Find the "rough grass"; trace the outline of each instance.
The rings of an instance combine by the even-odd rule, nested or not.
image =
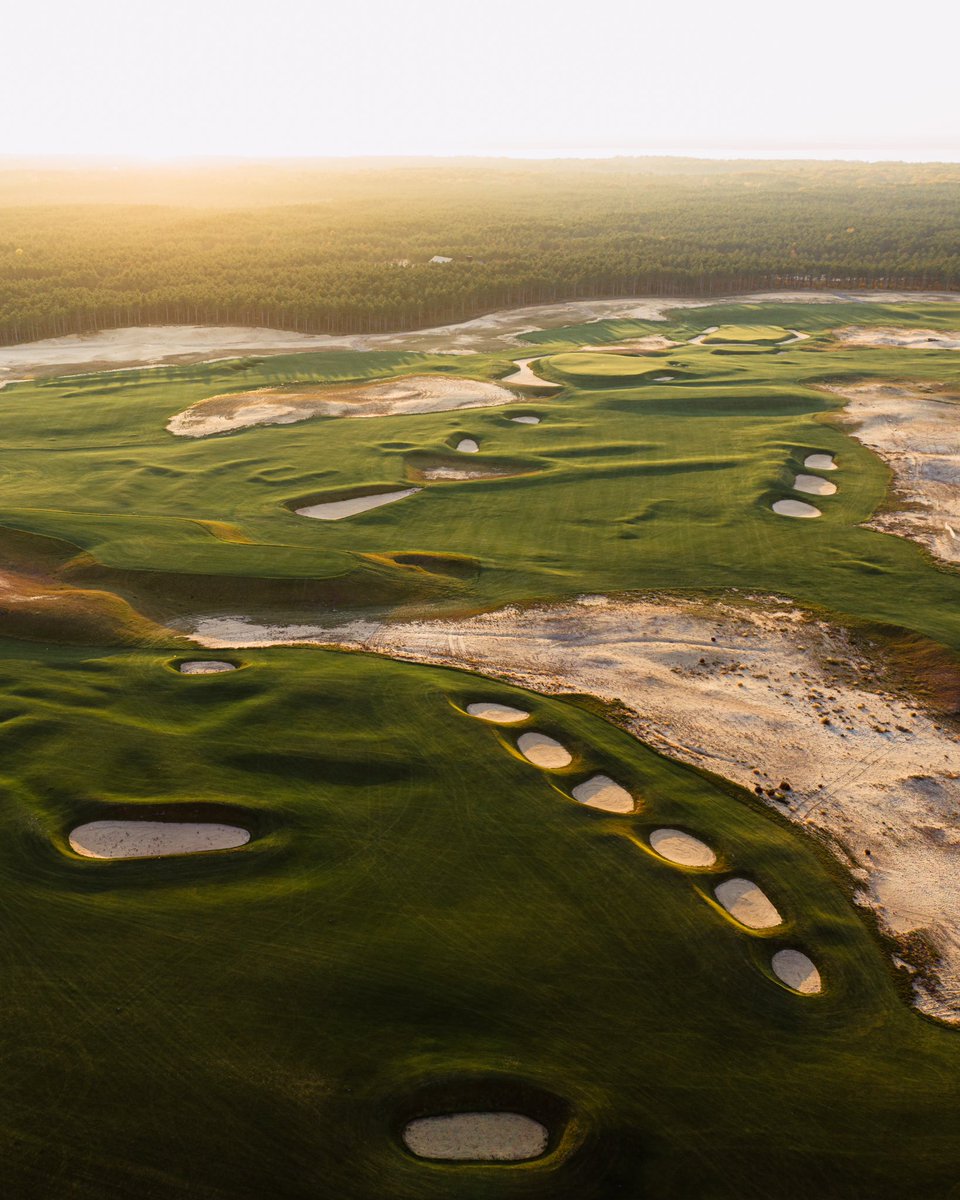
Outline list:
[[[243,652],[232,675],[179,677],[156,652],[97,653],[0,645],[0,744],[9,794],[0,814],[0,949],[4,970],[0,1149],[7,1195],[99,1200],[104,1196],[202,1200],[450,1200],[606,1200],[613,1196],[748,1198],[947,1196],[955,1182],[960,1039],[910,1010],[865,916],[851,905],[834,861],[745,794],[664,760],[583,708],[452,672],[312,650]],[[521,1167],[426,1166],[402,1152],[398,1123],[424,1109],[523,1099],[540,1112],[569,1113],[569,1135],[549,1160]],[[224,806],[255,833],[241,851],[182,860],[93,862],[67,852],[69,829],[114,808],[155,814],[157,805]],[[571,771],[545,774],[507,751],[513,734],[467,718],[458,708],[484,698],[516,704],[580,756]],[[746,935],[706,900],[711,886],[732,870],[758,880],[787,919],[773,935]],[[687,827],[719,850],[717,870],[693,875],[666,865],[642,848],[658,825]],[[821,998],[801,999],[775,984],[766,964],[780,945],[801,945],[815,957],[828,987]],[[642,797],[638,815],[614,818],[575,804],[562,793],[600,769]]]

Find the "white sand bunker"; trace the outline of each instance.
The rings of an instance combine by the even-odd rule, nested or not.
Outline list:
[[[804,465],[808,470],[829,471],[836,470],[837,466],[832,455],[820,453],[815,453],[806,457],[804,461]]]
[[[835,331],[836,339],[845,345],[865,347],[898,347],[916,349],[960,350],[960,331],[940,331],[936,330],[882,327],[854,327]]]
[[[203,400],[171,418],[166,429],[177,436],[202,437],[264,425],[290,424],[319,416],[361,418],[434,412],[504,405],[516,401],[516,395],[498,384],[452,376],[424,375],[349,384],[306,384],[296,388],[268,388],[250,392],[225,394]]]
[[[403,1131],[403,1142],[412,1153],[421,1158],[448,1161],[485,1161],[514,1162],[527,1161],[542,1156],[546,1151],[549,1139],[548,1130],[539,1122],[525,1115],[509,1112],[463,1112],[422,1118],[410,1122]]]
[[[580,347],[581,351],[614,353],[641,354],[663,350],[681,344],[661,335],[649,335],[630,339],[625,339],[615,344],[591,344]]]
[[[822,990],[822,983],[819,971],[807,955],[797,950],[789,949],[779,951],[773,956],[771,965],[775,975],[791,989],[802,994],[816,994]]]
[[[562,385],[546,380],[535,374],[531,365],[539,361],[541,356],[537,357],[515,360],[516,371],[502,379],[502,383],[517,386],[535,387],[543,391],[555,391],[560,389]]]
[[[217,660],[194,660],[180,663],[178,669],[180,673],[190,675],[202,675],[229,672],[236,670],[235,664]]]
[[[790,517],[806,519],[818,517],[822,515],[819,509],[814,506],[801,501],[790,499],[783,499],[773,502],[772,509],[776,514]]]
[[[541,418],[536,416],[527,415],[510,418],[510,420],[516,423],[535,425],[541,423]]]
[[[561,743],[541,733],[532,732],[522,734],[518,740],[517,745],[522,755],[535,765],[549,769],[557,769],[568,765],[572,760],[572,755]]]
[[[797,474],[793,485],[794,490],[813,495],[823,496],[834,495],[837,491],[837,485],[831,481],[815,476],[804,474]]]
[[[475,702],[467,705],[467,713],[476,718],[499,724],[512,724],[528,719],[530,713],[507,705],[487,702]]]
[[[343,500],[320,503],[296,509],[297,515],[323,520],[339,520],[404,499],[422,490],[418,486],[402,490],[362,495]]]
[[[455,449],[461,453],[469,453],[471,454],[479,452],[479,445],[473,438],[465,438],[460,440]]]
[[[217,823],[188,823],[126,819],[114,819],[91,822],[75,828],[68,839],[72,849],[84,857],[106,859],[174,856],[237,848],[250,841],[250,832],[241,827]]]
[[[580,803],[609,812],[618,813],[632,813],[636,807],[636,802],[628,791],[605,775],[599,774],[573,788],[572,795]]]
[[[650,837],[650,845],[658,855],[675,864],[694,867],[707,867],[716,863],[716,856],[713,850],[703,842],[689,834],[679,830],[668,828],[654,830]]]
[[[762,890],[752,881],[740,877],[723,881],[715,890],[716,899],[725,910],[741,924],[752,929],[763,929],[772,928],[782,924],[782,917],[776,908]]]
[[[449,465],[436,465],[419,468],[416,472],[416,476],[426,481],[464,481],[499,478],[504,478],[527,472],[509,468],[499,468],[491,466],[460,467]]]

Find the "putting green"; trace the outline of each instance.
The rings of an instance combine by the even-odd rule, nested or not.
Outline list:
[[[718,344],[775,344],[788,340],[794,336],[789,330],[773,325],[739,325],[730,324],[720,326],[713,332],[703,335],[703,343],[707,345]]]

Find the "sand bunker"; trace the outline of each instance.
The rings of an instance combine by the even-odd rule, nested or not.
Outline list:
[[[225,394],[202,400],[170,419],[166,427],[173,435],[198,438],[264,425],[291,424],[319,416],[334,417],[367,418],[500,406],[516,401],[516,395],[497,384],[452,376],[422,375],[349,384],[310,384],[283,389],[268,388],[250,392]]]
[[[819,993],[822,989],[822,981],[818,970],[808,956],[797,950],[788,949],[779,951],[773,955],[771,965],[775,975],[791,989],[805,995]]]
[[[665,828],[656,830],[650,836],[650,845],[658,855],[674,864],[693,867],[710,867],[716,862],[716,856],[713,850],[703,842],[689,834],[675,829]]]
[[[773,928],[783,923],[781,915],[762,890],[750,880],[739,878],[733,878],[725,881],[716,887],[715,892],[716,899],[725,910],[741,924],[752,929],[762,929]]]
[[[236,670],[235,665],[229,662],[213,660],[194,660],[180,663],[177,669],[180,673],[190,675],[202,675],[228,672]]]
[[[537,357],[516,360],[515,364],[518,369],[508,376],[502,378],[500,382],[513,386],[533,387],[543,391],[553,391],[560,390],[561,385],[545,379],[535,374],[531,365],[541,360]]]
[[[634,798],[621,786],[605,775],[599,774],[573,788],[572,792],[573,798],[585,805],[613,813],[630,813],[635,811],[636,805]]]
[[[194,854],[238,848],[250,841],[250,832],[240,827],[216,823],[187,823],[125,819],[111,819],[91,822],[78,827],[70,834],[69,843],[73,850],[85,857],[103,859],[154,857]]]
[[[915,349],[960,350],[960,331],[941,331],[937,330],[881,327],[852,327],[835,331],[835,338],[844,345],[858,347],[895,347]]]
[[[625,339],[615,344],[591,344],[580,347],[581,351],[594,352],[643,354],[668,349],[681,344],[661,335],[649,335],[632,339]]]
[[[804,461],[804,466],[810,470],[827,471],[837,470],[833,455],[816,453],[806,457]]]
[[[296,509],[297,515],[322,520],[339,520],[404,499],[422,490],[418,486],[397,491],[374,493],[342,500],[315,504]]]
[[[499,724],[512,724],[528,719],[530,715],[528,712],[507,705],[487,702],[475,702],[467,705],[467,714],[480,719]]]
[[[541,423],[541,418],[536,416],[528,415],[526,416],[520,416],[509,418],[515,423],[534,425]]]
[[[932,386],[866,383],[829,389],[846,398],[845,417],[852,423],[851,434],[875,452],[891,467],[898,510],[878,512],[867,523],[867,527],[913,539],[923,544],[933,554],[950,563],[960,563],[960,403],[952,402]]]
[[[813,495],[824,496],[834,495],[837,491],[837,485],[831,481],[815,476],[804,474],[797,474],[793,486],[794,490]]]
[[[459,441],[455,449],[461,453],[469,453],[471,454],[479,452],[479,445],[474,439],[468,438],[464,438]]]
[[[521,735],[517,743],[518,748],[523,756],[533,764],[548,769],[557,769],[567,766],[572,760],[572,755],[561,743],[541,733],[529,732]]]
[[[413,477],[428,481],[465,481],[485,479],[504,478],[529,473],[529,469],[519,470],[515,468],[498,468],[494,466],[477,466],[469,468],[438,464],[438,465],[421,467],[411,472]]]
[[[790,499],[781,499],[772,504],[772,510],[777,514],[795,518],[808,519],[818,517],[822,515],[819,509],[814,506],[801,501]]]
[[[464,1112],[422,1118],[410,1122],[403,1131],[403,1142],[413,1154],[421,1158],[446,1161],[520,1162],[538,1158],[546,1152],[549,1138],[548,1129],[532,1118],[512,1112]]]
[[[844,631],[773,597],[706,602],[670,597],[591,597],[573,603],[508,608],[471,617],[415,622],[357,621],[348,625],[258,625],[241,618],[205,618],[194,623],[196,641],[210,649],[297,643],[333,644],[409,660],[469,670],[545,694],[586,693],[618,706],[625,727],[661,752],[760,792],[785,817],[814,832],[833,848],[858,885],[858,902],[870,907],[889,936],[902,938],[901,955],[911,960],[912,934],[920,929],[942,957],[938,968],[915,976],[916,1003],[926,1014],[960,1024],[960,880],[956,813],[960,808],[960,747],[951,724],[930,713],[916,697],[892,692],[878,671],[879,662]]]

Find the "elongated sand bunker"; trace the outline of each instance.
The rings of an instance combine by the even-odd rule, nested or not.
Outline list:
[[[838,341],[845,345],[857,347],[893,347],[915,349],[960,350],[960,331],[882,327],[853,327],[834,331]]]
[[[773,503],[772,510],[779,515],[803,519],[809,519],[818,517],[822,515],[819,509],[810,504],[792,499],[781,499]]]
[[[498,384],[452,376],[424,375],[349,384],[304,385],[288,388],[268,388],[250,392],[225,394],[200,401],[170,419],[166,429],[177,436],[202,437],[265,425],[286,425],[319,416],[361,418],[434,412],[505,405],[515,401],[518,396]]]
[[[716,855],[710,847],[700,840],[682,831],[669,828],[662,828],[652,832],[649,839],[652,849],[661,857],[674,864],[693,867],[708,867],[716,863]]]
[[[296,509],[297,515],[325,521],[341,520],[406,498],[422,490],[416,487],[395,491],[374,493],[342,500],[316,504]]]
[[[823,479],[818,476],[803,474],[797,474],[793,485],[794,490],[813,495],[822,496],[834,495],[838,490],[836,484],[829,480]]]
[[[520,386],[536,388],[541,391],[559,391],[562,385],[542,378],[533,371],[532,365],[539,361],[541,356],[515,361],[516,371],[502,379],[501,382],[512,386]]]
[[[515,468],[486,465],[477,465],[471,467],[439,464],[421,467],[415,471],[414,477],[427,481],[464,481],[503,478],[529,473],[529,469],[519,470]]]
[[[533,764],[548,769],[557,769],[567,766],[572,760],[572,755],[561,743],[541,733],[532,732],[521,735],[517,743],[518,748],[523,756]]]
[[[217,823],[188,823],[126,819],[114,819],[91,822],[77,827],[70,835],[69,843],[73,850],[84,857],[101,859],[148,858],[204,853],[238,848],[250,841],[250,832],[241,827]]]
[[[821,471],[829,471],[836,470],[837,466],[832,455],[821,453],[815,453],[806,457],[804,461],[804,465],[807,469]]]
[[[487,702],[469,703],[466,710],[468,714],[479,719],[499,724],[511,724],[520,722],[529,718],[528,712],[507,705]]]
[[[804,995],[817,994],[822,990],[822,983],[819,971],[807,955],[797,950],[785,949],[774,954],[771,963],[774,974],[789,988]]]
[[[230,672],[236,670],[235,665],[226,661],[214,660],[195,660],[180,663],[178,669],[180,673],[190,675],[203,675]]]
[[[473,454],[479,452],[479,444],[473,439],[469,438],[465,438],[460,440],[455,449],[461,453],[466,453]]]
[[[739,923],[751,929],[764,929],[778,927],[782,922],[782,917],[776,908],[762,890],[752,881],[742,878],[728,879],[716,887],[714,894],[718,902]]]
[[[515,423],[534,425],[541,423],[541,417],[530,415],[524,415],[511,418],[509,419]]]
[[[539,1122],[522,1114],[507,1112],[463,1112],[421,1118],[410,1122],[403,1131],[402,1138],[408,1149],[419,1158],[446,1161],[522,1162],[540,1157],[545,1153],[549,1139],[548,1129]]]
[[[599,774],[573,788],[572,795],[579,802],[587,806],[614,813],[630,813],[636,810],[636,802],[628,791],[605,775]]]

